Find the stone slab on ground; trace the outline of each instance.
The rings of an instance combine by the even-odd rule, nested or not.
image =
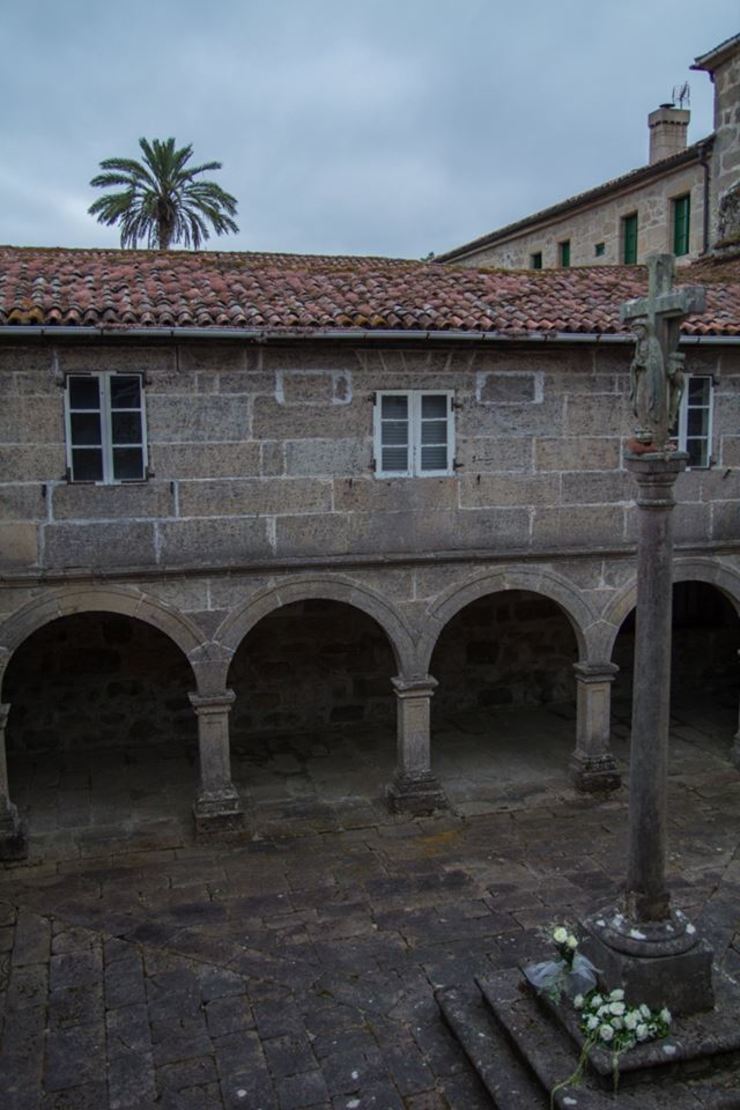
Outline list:
[[[485,807],[478,816],[453,810],[430,818],[391,817],[365,780],[361,792],[336,779],[336,792],[286,792],[292,775],[254,801],[252,830],[230,844],[195,844],[189,814],[192,768],[187,761],[168,760],[169,778],[154,751],[127,765],[126,796],[112,807],[98,784],[121,779],[120,764],[97,751],[64,765],[70,789],[51,789],[48,763],[39,761],[22,801],[31,819],[31,858],[0,868],[0,1024],[1,1110],[144,1110],[162,1108],[281,1110],[318,1096],[320,1110],[490,1110],[491,1098],[440,1014],[434,991],[454,987],[468,996],[475,977],[542,956],[543,929],[556,921],[571,922],[615,897],[624,862],[625,791],[608,800],[562,792],[571,726],[563,721],[563,737],[532,778],[529,760],[545,743],[521,727],[508,736],[520,762],[507,768],[505,753],[485,731],[482,718],[473,784],[444,774],[446,788]],[[724,733],[707,719],[695,742],[677,739],[672,748],[669,857],[674,898],[712,943],[717,959],[731,975],[740,972],[740,776],[727,760]],[[690,1082],[696,1110],[739,1110],[709,1079]],[[548,738],[554,727],[552,714],[537,716]],[[76,806],[81,783],[87,783],[88,805]],[[82,1063],[78,1071],[66,1067],[65,1050]]]

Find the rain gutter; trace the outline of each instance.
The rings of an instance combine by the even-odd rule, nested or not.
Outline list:
[[[509,335],[493,332],[458,330],[327,328],[292,330],[205,327],[159,328],[155,327],[112,329],[97,327],[0,325],[0,338],[50,339],[71,338],[202,340],[244,340],[260,344],[291,341],[322,340],[353,342],[391,342],[402,341],[460,343],[545,343],[634,344],[634,336],[628,333],[529,332],[521,335]],[[681,335],[681,345],[740,345],[740,335]]]

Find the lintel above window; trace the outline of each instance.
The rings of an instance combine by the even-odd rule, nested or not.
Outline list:
[[[376,394],[374,413],[375,474],[379,477],[443,476],[454,474],[454,430],[453,407],[454,393],[450,391],[415,391],[387,390]]]
[[[101,484],[117,484],[123,482],[144,480],[147,470],[147,448],[142,375],[103,371],[89,374],[71,374],[65,379],[65,397],[66,455],[69,479],[74,482],[93,482]]]

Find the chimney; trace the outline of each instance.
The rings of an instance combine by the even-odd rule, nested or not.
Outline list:
[[[671,104],[664,104],[649,114],[648,121],[650,137],[650,152],[649,161],[651,165],[681,152],[687,148],[687,133],[690,116],[690,110],[676,108]]]

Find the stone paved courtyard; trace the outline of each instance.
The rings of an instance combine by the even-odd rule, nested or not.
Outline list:
[[[0,872],[1,1107],[24,1108],[208,1107],[469,1110],[490,1105],[465,1059],[441,1021],[432,991],[543,952],[540,928],[555,920],[575,921],[581,912],[613,898],[625,866],[626,791],[605,802],[577,796],[568,785],[565,768],[574,730],[568,710],[502,711],[438,724],[435,766],[454,805],[450,813],[427,819],[390,818],[379,798],[393,762],[392,742],[383,735],[293,739],[236,751],[236,780],[252,792],[254,819],[248,836],[229,844],[194,844],[188,812],[193,789],[193,761],[177,750],[67,757],[38,766],[10,765],[17,796],[32,821],[31,858]],[[671,881],[675,902],[704,927],[726,972],[740,975],[740,775],[726,758],[733,726],[733,707],[712,706],[674,711],[670,776]],[[740,1106],[740,1080],[736,1101],[699,1078],[685,1090],[691,1106]],[[624,719],[615,726],[617,754],[627,755]]]

